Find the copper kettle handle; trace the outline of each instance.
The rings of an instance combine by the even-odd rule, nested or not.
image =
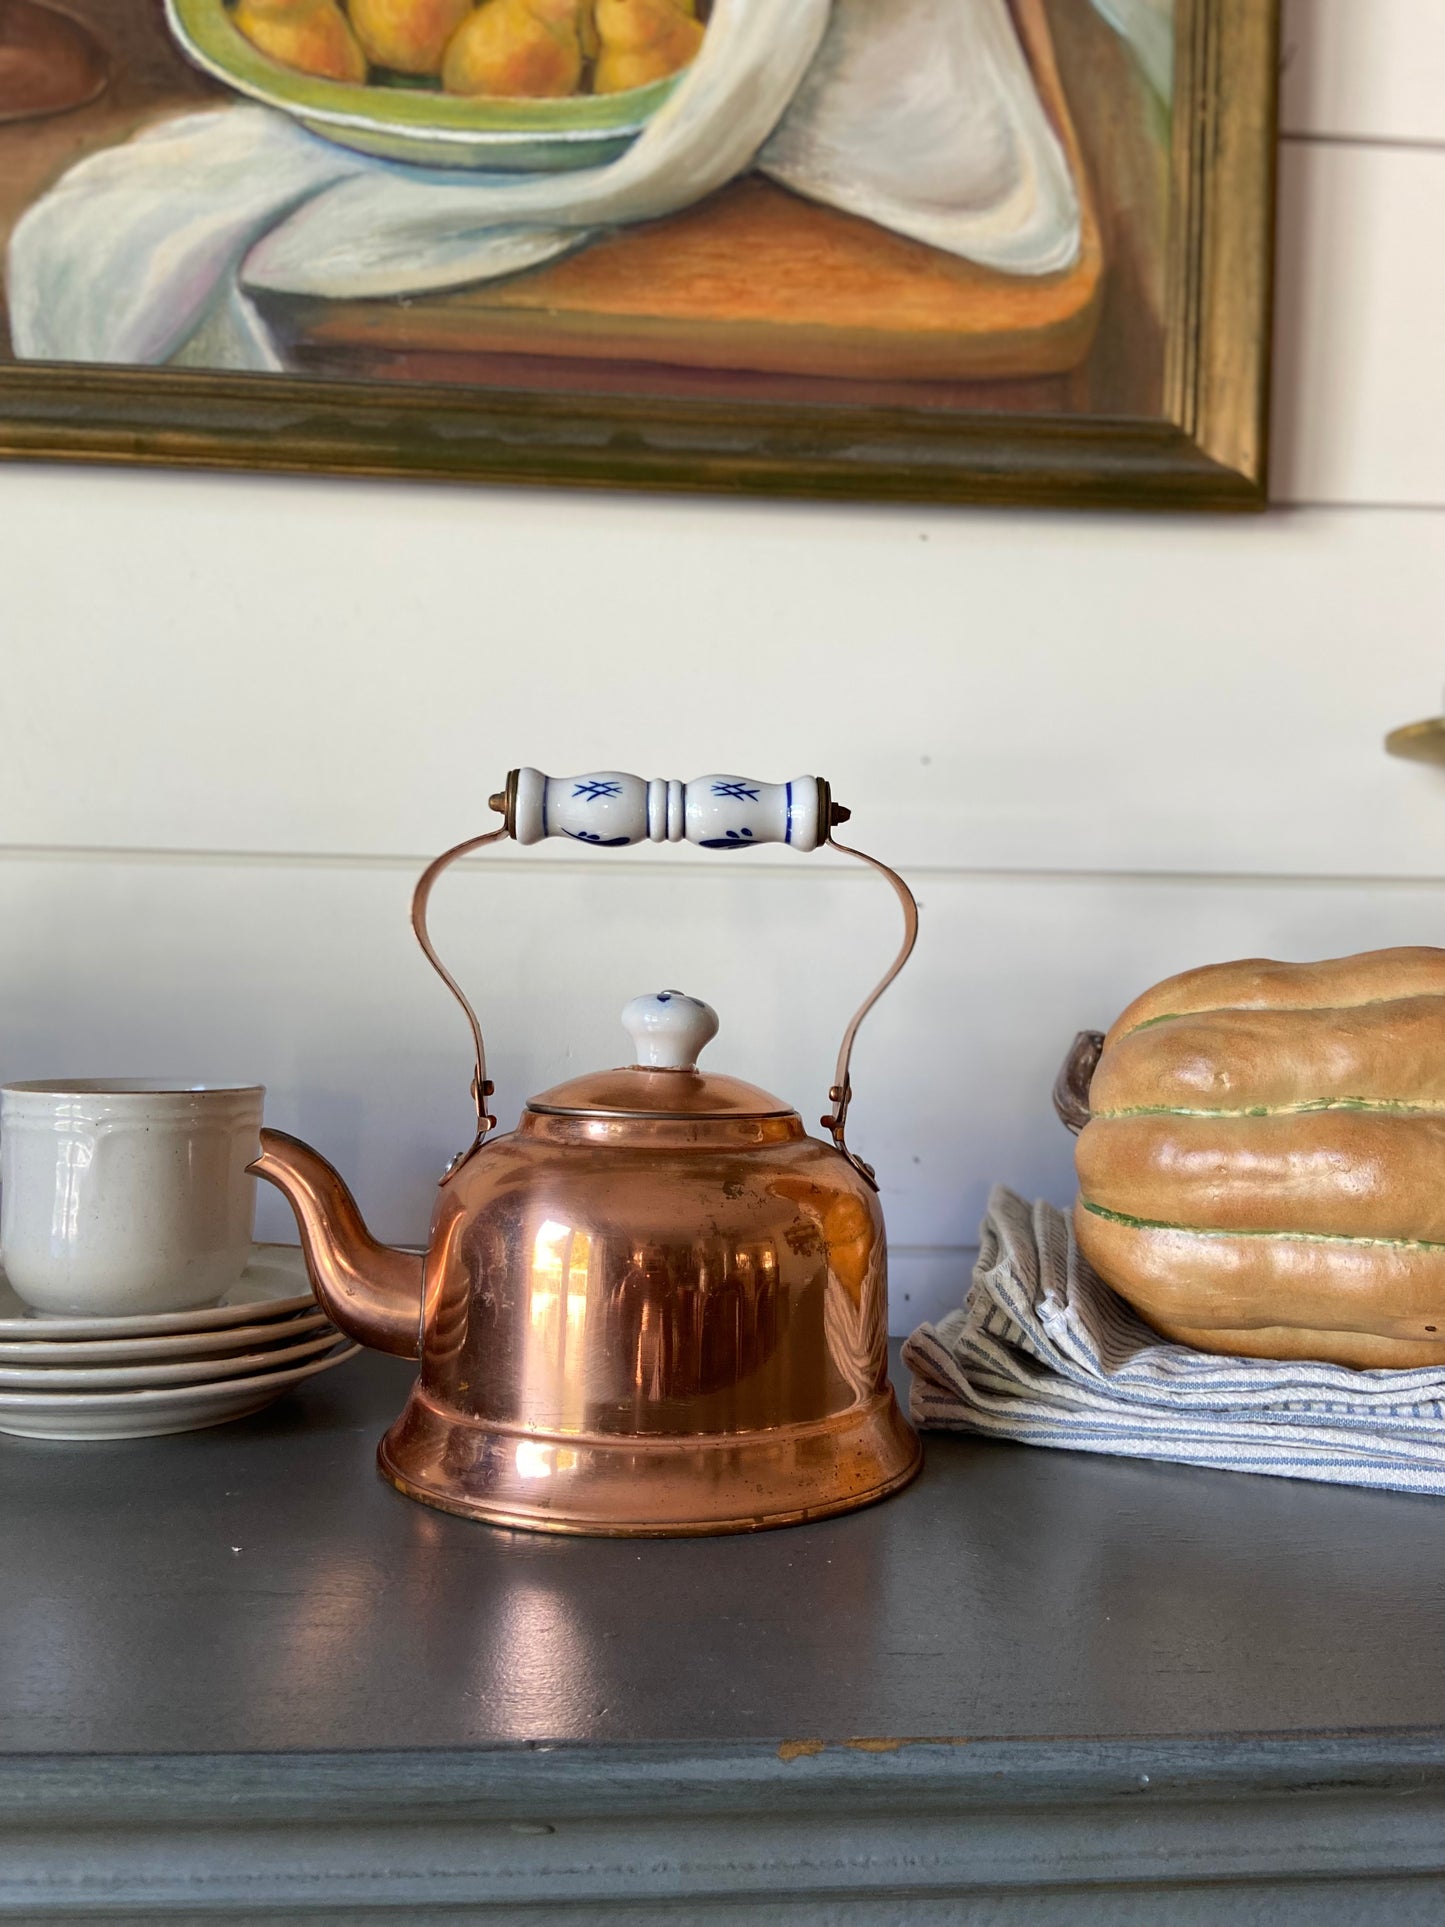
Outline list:
[[[775,785],[737,776],[711,775],[684,782],[605,771],[558,779],[526,766],[510,772],[505,790],[490,798],[491,807],[505,818],[503,827],[457,844],[433,861],[418,880],[412,899],[412,925],[423,953],[464,1010],[476,1049],[472,1093],[478,1127],[472,1143],[451,1168],[477,1150],[497,1124],[486,1105],[495,1088],[486,1076],[485,1046],[478,1018],[459,984],[438,956],[428,933],[427,910],[432,889],[442,872],[457,859],[507,837],[527,845],[557,835],[593,847],[622,847],[645,841],[689,841],[710,850],[742,850],[778,842],[806,852],[826,845],[867,865],[889,880],[903,910],[904,938],[896,958],[851,1019],[845,1031],[829,1096],[832,1110],[820,1120],[838,1148],[871,1184],[875,1173],[846,1145],[846,1122],[851,1099],[850,1058],[861,1023],[910,958],[918,933],[918,905],[905,880],[880,860],[835,840],[832,831],[851,814],[833,801],[825,780],[807,776]]]

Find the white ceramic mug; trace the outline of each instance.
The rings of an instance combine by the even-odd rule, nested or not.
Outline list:
[[[183,1310],[216,1303],[238,1282],[250,1256],[256,1184],[246,1167],[258,1154],[264,1087],[181,1086],[154,1079],[25,1081],[0,1087],[0,1262],[18,1296],[43,1316],[115,1316]]]

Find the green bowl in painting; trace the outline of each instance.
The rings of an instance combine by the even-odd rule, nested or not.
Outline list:
[[[602,165],[624,153],[674,89],[681,75],[625,92],[554,99],[505,99],[455,96],[416,85],[351,84],[308,75],[283,66],[254,47],[234,25],[224,0],[165,0],[168,20],[176,40],[194,63],[241,94],[286,113],[319,137],[373,157],[431,168],[496,172],[558,172]]]

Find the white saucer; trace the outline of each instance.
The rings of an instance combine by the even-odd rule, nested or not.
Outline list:
[[[188,1311],[121,1317],[42,1317],[27,1309],[7,1281],[0,1277],[0,1340],[102,1339],[213,1331],[270,1320],[314,1308],[314,1298],[299,1247],[261,1244],[253,1246],[253,1258],[238,1284],[216,1305]]]
[[[33,1439],[64,1440],[116,1440],[149,1437],[211,1427],[254,1413],[278,1398],[287,1388],[347,1360],[362,1348],[348,1340],[339,1340],[335,1349],[323,1356],[286,1369],[219,1383],[103,1393],[56,1392],[48,1394],[0,1391],[0,1432]]]
[[[177,1361],[88,1366],[42,1364],[0,1367],[0,1387],[39,1393],[54,1391],[104,1391],[125,1388],[156,1388],[184,1384],[200,1385],[280,1370],[329,1350],[340,1335],[329,1325],[319,1332],[302,1333],[295,1342],[223,1358],[208,1357],[188,1358]]]
[[[210,1359],[290,1343],[296,1339],[319,1332],[329,1324],[325,1313],[313,1302],[309,1310],[262,1322],[203,1332],[150,1336],[144,1334],[102,1339],[47,1339],[0,1340],[0,1364],[73,1366],[135,1363],[181,1359]]]

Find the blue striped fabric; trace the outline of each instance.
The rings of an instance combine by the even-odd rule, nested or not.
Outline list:
[[[1000,1186],[990,1198],[971,1290],[962,1308],[912,1334],[902,1354],[915,1376],[910,1407],[919,1425],[961,1429],[1039,1445],[1417,1493],[1445,1494],[1445,1368],[1363,1372],[1329,1364],[1235,1359],[1204,1354],[1160,1338],[1081,1260],[1067,1217],[1048,1203],[1030,1204]]]

